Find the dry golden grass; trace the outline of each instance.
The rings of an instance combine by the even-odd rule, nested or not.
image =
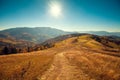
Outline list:
[[[50,62],[51,63],[53,58],[54,52],[53,53],[47,52],[47,53],[46,55],[46,51],[42,52],[41,51],[39,52],[35,52],[26,54],[10,55],[4,56],[0,56],[0,80],[37,80],[37,77],[42,75],[42,73],[50,66]]]
[[[95,40],[91,38],[91,35],[85,35],[81,36],[77,38],[79,43],[83,43],[84,46],[89,47],[93,49],[93,48],[96,49],[102,49],[103,47],[103,45]]]
[[[36,52],[33,52],[25,54],[16,54],[12,55],[0,56],[0,80],[44,80],[120,80],[120,57],[116,55],[120,54],[119,52],[115,52],[105,51],[101,49],[105,47],[102,44],[92,39],[90,36],[86,35],[87,36],[76,37],[70,38],[62,41],[55,44],[55,47],[49,49]],[[112,50],[115,48],[111,48]],[[114,45],[111,43],[110,43],[110,44]]]
[[[89,79],[98,80],[120,80],[120,57],[118,56],[120,53],[120,52],[115,52],[105,51],[101,50],[105,48],[105,46],[91,38],[91,36],[89,35],[84,35],[86,36],[74,37],[73,37],[58,43],[56,45],[60,47],[60,46],[64,46],[65,49],[67,49],[66,52],[65,56],[66,56],[70,63],[75,65],[78,66],[78,71],[79,69],[81,70],[87,75],[85,76],[89,76],[91,78]],[[118,48],[118,45],[111,42],[108,43]],[[116,48],[107,48],[110,50],[114,50]],[[68,48],[66,47],[69,46]]]
[[[64,40],[55,44],[56,47],[58,47],[66,45],[66,46],[69,45],[67,46],[73,45],[77,45],[81,44],[83,46],[88,47],[92,49],[102,49],[103,47],[104,46],[100,43],[91,38],[91,35],[82,35],[84,36],[74,37],[70,38],[66,40]]]
[[[80,51],[79,53],[79,51],[75,53],[76,52],[68,52],[66,55],[66,56],[70,62],[70,63],[74,64],[80,68],[78,69],[80,69],[86,74],[90,77],[95,80],[120,80],[120,58],[118,57],[116,57],[112,56],[99,53],[95,52],[89,51],[84,50],[83,52]],[[72,58],[71,56],[72,54]]]

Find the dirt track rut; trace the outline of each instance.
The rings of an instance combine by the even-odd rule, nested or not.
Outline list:
[[[76,67],[78,66],[73,65],[70,63],[69,62],[67,58],[66,58],[64,54],[66,53],[64,52],[60,53],[55,55],[53,63],[52,63],[50,68],[38,79],[41,80],[90,80],[90,78],[80,70]]]

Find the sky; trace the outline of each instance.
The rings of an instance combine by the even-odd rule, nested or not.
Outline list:
[[[120,0],[0,0],[0,30],[17,27],[50,27],[59,29],[67,31],[103,31],[116,32],[120,32]]]

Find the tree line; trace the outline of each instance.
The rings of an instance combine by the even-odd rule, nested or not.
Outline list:
[[[0,53],[0,54],[4,54],[2,55],[7,54],[11,54],[24,53],[29,52],[42,50],[53,47],[55,45],[51,44],[47,44],[43,45],[39,45],[32,47],[31,46],[25,47],[21,47],[11,46],[7,46],[3,47],[3,48]]]

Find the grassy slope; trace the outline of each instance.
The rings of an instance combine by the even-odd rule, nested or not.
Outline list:
[[[109,55],[103,54],[96,52],[84,50],[80,51],[82,50],[77,50],[73,51],[74,50],[70,51],[66,54],[66,56],[71,64],[73,64],[77,66],[78,66],[78,71],[79,69],[82,70],[86,75],[84,76],[89,76],[91,78],[95,80],[119,80],[120,78],[120,58],[118,57],[111,56]]]
[[[27,54],[18,54],[10,55],[0,56],[0,80],[39,80],[39,79],[50,66],[54,57],[54,56],[57,52],[58,54],[64,52],[66,57],[71,64],[72,65],[77,66],[78,71],[81,70],[87,75],[83,75],[85,76],[89,76],[91,78],[89,79],[98,80],[120,80],[120,57],[109,55],[110,54],[119,54],[119,52],[114,52],[102,51],[102,49],[104,46],[104,45],[98,42],[97,42],[93,39],[92,39],[88,36],[83,36],[81,37],[76,37],[70,38],[61,42],[56,43],[54,48],[49,49],[41,51],[29,53]],[[95,51],[91,50],[93,49],[97,50]],[[106,52],[108,52],[107,54],[106,56]],[[78,79],[76,80],[79,80],[79,76]],[[53,74],[48,74],[51,75]],[[97,51],[98,50],[100,51]],[[57,73],[56,74],[57,76]]]
[[[103,51],[104,48],[106,48],[106,46],[99,42],[98,42],[90,37],[89,35],[85,35],[87,36],[83,36],[70,38],[61,42],[57,43],[56,42],[56,47],[60,47],[59,46],[66,48],[66,46],[72,47],[73,48],[69,48],[69,52],[68,50],[66,56],[68,58],[69,62],[77,66],[78,66],[78,71],[79,69],[82,70],[86,75],[87,76],[88,76],[93,79],[98,80],[119,80],[120,78],[120,57],[118,57],[120,53],[120,52],[113,52]],[[109,48],[111,49],[118,48],[119,45],[115,44],[111,42],[113,44],[113,48]]]
[[[54,53],[53,50],[51,54],[50,52],[52,51],[47,52],[49,51],[43,51],[45,52],[40,51],[38,52],[33,52],[29,54],[30,53],[26,54],[20,54],[14,55],[0,56],[0,80],[17,80],[15,79],[20,80],[36,80],[37,78],[37,76],[41,76],[44,71],[48,68],[53,58]]]

